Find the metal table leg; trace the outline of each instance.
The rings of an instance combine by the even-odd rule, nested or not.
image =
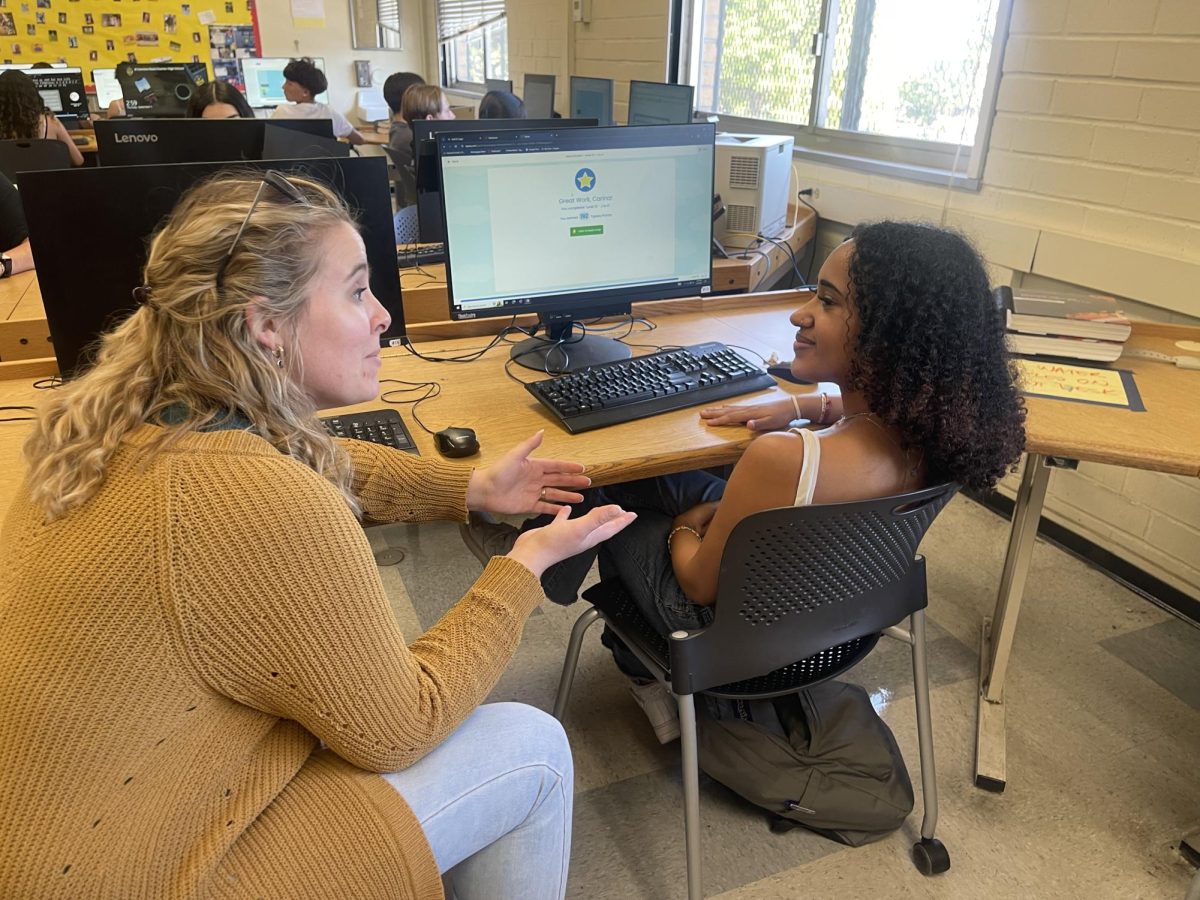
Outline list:
[[[1043,455],[1031,453],[1027,456],[1015,503],[1004,567],[994,615],[983,620],[981,646],[975,777],[975,786],[1000,793],[1006,784],[1004,685],[1015,629],[1050,474],[1050,463]]]

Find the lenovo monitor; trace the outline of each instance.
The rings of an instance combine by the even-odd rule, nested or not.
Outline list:
[[[192,184],[223,169],[220,162],[170,165],[85,168],[23,174],[21,188],[40,287],[60,372],[69,378],[89,365],[96,338],[126,317],[136,306],[130,291],[141,283],[148,240],[178,199]],[[242,163],[239,167],[306,175],[324,182],[340,194],[357,214],[371,272],[371,290],[392,316],[391,326],[381,337],[381,346],[396,346],[404,341],[404,323],[386,165],[383,157],[256,162]]]
[[[97,68],[91,70],[92,81],[95,87],[95,91],[97,106],[100,110],[106,110],[113,101],[122,100],[123,96],[120,85],[116,77],[116,68]]]
[[[283,71],[292,60],[286,56],[277,58],[242,58],[241,65],[246,97],[251,107],[258,108],[270,108],[290,102],[284,94],[283,87],[285,79]],[[316,57],[311,59],[319,70],[324,71],[325,67],[323,58]],[[328,102],[328,92],[314,96],[314,101],[320,103]]]
[[[574,327],[586,318],[629,312],[632,302],[702,294],[711,290],[711,216],[715,127],[710,124],[672,126],[511,131],[447,132],[438,135],[451,318],[456,320],[537,312],[546,334],[515,345],[512,359],[538,371],[572,371],[630,356],[628,346],[593,333],[573,334]]]
[[[116,76],[120,85],[127,115],[134,117],[180,118],[185,117],[190,100],[196,89],[207,82],[207,69],[204,63],[121,63],[116,68]]]
[[[570,76],[569,116],[574,117],[596,119],[601,126],[613,126],[613,83],[611,79],[574,76]]]
[[[268,155],[265,144],[267,130],[293,132],[313,139],[333,141],[332,122],[328,119],[267,120],[254,119],[115,119],[95,121],[95,126],[99,163],[103,166],[124,166],[178,163],[256,160],[271,158],[302,158],[305,154],[291,152],[282,157]],[[317,157],[333,155],[325,148],[306,156]]]
[[[630,82],[628,125],[688,124],[693,120],[693,107],[694,89],[691,85],[669,84],[634,80]]]
[[[419,120],[412,123],[415,152],[414,160],[420,242],[439,243],[444,240],[444,232],[440,191],[441,182],[437,156],[437,143],[433,136],[451,131],[507,130],[528,131],[554,127],[563,128],[596,126],[596,119],[557,119]]]
[[[532,119],[548,119],[553,117],[553,110],[556,81],[556,75],[526,74],[524,78],[523,100],[528,117]]]
[[[65,68],[41,68],[24,70],[34,84],[46,108],[56,115],[74,116],[80,118],[87,118],[89,113],[82,70],[74,67]]]

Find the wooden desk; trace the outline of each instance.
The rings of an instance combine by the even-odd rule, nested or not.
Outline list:
[[[78,149],[84,154],[91,154],[96,153],[98,148],[94,131],[90,129],[81,129],[67,132],[73,138],[86,138],[87,144],[77,144]]]

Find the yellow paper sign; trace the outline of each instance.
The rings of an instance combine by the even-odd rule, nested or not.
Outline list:
[[[1024,393],[1033,395],[1123,407],[1131,407],[1122,373],[1118,370],[1096,369],[1062,363],[1039,361],[1018,358],[1014,360],[1020,375],[1021,388]]]

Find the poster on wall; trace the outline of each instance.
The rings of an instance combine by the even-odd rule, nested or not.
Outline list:
[[[92,68],[111,68],[121,62],[207,62],[219,76],[240,82],[240,70],[235,59],[256,55],[259,42],[255,0],[131,0],[0,0],[0,58],[5,64],[62,63],[83,69],[86,81]]]

